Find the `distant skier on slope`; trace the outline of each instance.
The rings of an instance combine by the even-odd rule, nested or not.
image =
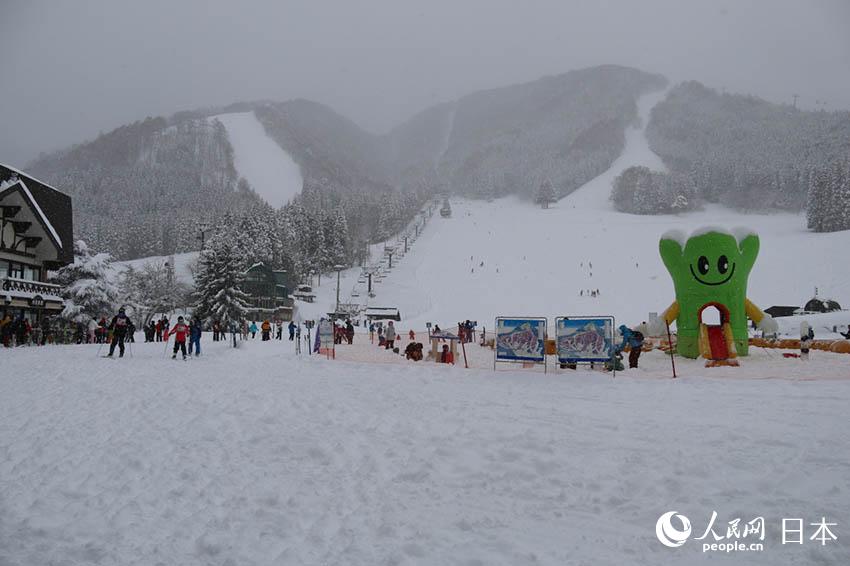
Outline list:
[[[125,339],[128,329],[132,324],[123,307],[121,307],[107,328],[112,332],[112,338],[109,351],[107,357],[113,356],[116,345],[119,347],[119,357],[123,357],[125,350]]]

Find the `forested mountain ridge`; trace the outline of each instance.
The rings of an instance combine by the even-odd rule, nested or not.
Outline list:
[[[607,169],[622,151],[625,129],[634,123],[638,97],[666,86],[664,77],[625,67],[607,65],[546,77],[532,82],[480,91],[426,109],[384,135],[369,133],[325,105],[306,100],[242,102],[223,107],[178,112],[169,118],[151,118],[121,127],[94,140],[38,159],[26,168],[73,196],[77,234],[97,250],[108,250],[121,259],[198,249],[197,225],[217,222],[226,210],[236,214],[263,204],[236,170],[227,131],[212,115],[252,111],[268,133],[299,165],[304,179],[337,206],[369,195],[401,204],[404,193],[414,193],[413,203],[439,191],[489,199],[511,193],[530,199],[546,181],[560,198]],[[637,171],[621,179],[614,199],[619,209],[639,213],[668,212],[718,200],[742,208],[802,210],[812,194],[822,200],[833,191],[810,189],[814,170],[850,152],[850,112],[806,112],[747,96],[721,94],[693,81],[676,86],[654,110],[646,132],[651,145],[672,171],[666,173]],[[381,219],[351,221],[358,215],[347,211],[351,231],[368,240],[406,222],[408,210],[393,211]],[[830,219],[813,221],[812,228],[826,230],[839,224]],[[816,210],[831,210],[834,206],[825,201]]]
[[[197,249],[197,225],[219,221],[223,213],[251,209],[262,202],[236,171],[226,129],[211,117],[224,113],[253,111],[268,133],[299,165],[305,182],[319,187],[332,202],[348,202],[369,192],[398,204],[403,198],[395,192],[415,192],[414,202],[438,191],[489,197],[511,193],[531,195],[542,178],[549,178],[562,195],[609,166],[621,150],[624,127],[634,118],[635,100],[644,91],[662,87],[666,79],[626,67],[604,66],[547,77],[533,82],[474,93],[455,101],[430,107],[384,135],[370,134],[323,104],[300,99],[283,102],[242,102],[223,107],[178,112],[169,118],[151,118],[123,126],[90,141],[37,159],[26,168],[73,195],[77,236],[86,239],[94,250],[107,250],[122,259]],[[376,217],[370,227],[351,226],[353,231],[370,238],[404,222],[409,211],[389,211],[381,227]]]
[[[196,249],[199,243],[197,227],[201,222],[213,220],[228,210],[239,210],[258,202],[258,198],[244,184],[240,189],[226,132],[221,124],[197,118],[184,119],[170,125],[165,118],[149,118],[103,134],[93,141],[37,159],[27,168],[74,197],[75,234],[88,242],[93,249],[107,251],[122,259],[165,254]]]

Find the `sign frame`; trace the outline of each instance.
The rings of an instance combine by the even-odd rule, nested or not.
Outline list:
[[[615,355],[615,317],[608,315],[585,315],[581,316],[560,316],[555,318],[555,342],[558,365],[569,364],[589,364],[613,362]],[[563,356],[561,339],[565,334],[561,332],[565,327],[565,322],[573,322],[572,327],[584,326],[590,323],[601,323],[603,330],[603,340],[609,341],[609,350],[607,354],[596,356]],[[616,372],[616,365],[612,363],[612,371]]]
[[[545,317],[500,316],[495,318],[494,335],[494,372],[498,363],[516,363],[536,365],[543,365],[544,369],[544,374],[547,370],[546,355],[546,342],[548,338],[548,319]],[[514,328],[527,323],[534,323],[537,334],[540,347],[540,357],[514,356],[510,356],[500,355],[500,346],[499,348],[500,335],[504,335],[500,331],[504,326],[504,322],[516,323],[512,327]]]

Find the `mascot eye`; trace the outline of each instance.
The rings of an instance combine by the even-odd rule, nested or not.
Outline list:
[[[700,256],[698,260],[698,264],[697,264],[699,272],[703,275],[707,274],[709,270],[709,263],[708,259],[704,256]]]
[[[729,264],[728,259],[725,255],[721,255],[718,260],[718,269],[721,274],[725,274],[729,268]]]

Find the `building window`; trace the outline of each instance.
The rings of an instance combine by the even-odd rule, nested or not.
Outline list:
[[[23,264],[11,262],[13,263],[10,263],[9,276],[13,278],[23,279],[24,275],[24,268]]]
[[[5,260],[0,260],[0,278],[3,278],[8,276],[10,267],[10,262],[9,262]]]
[[[24,264],[23,269],[23,279],[31,281],[40,281],[40,269],[37,267]]]

